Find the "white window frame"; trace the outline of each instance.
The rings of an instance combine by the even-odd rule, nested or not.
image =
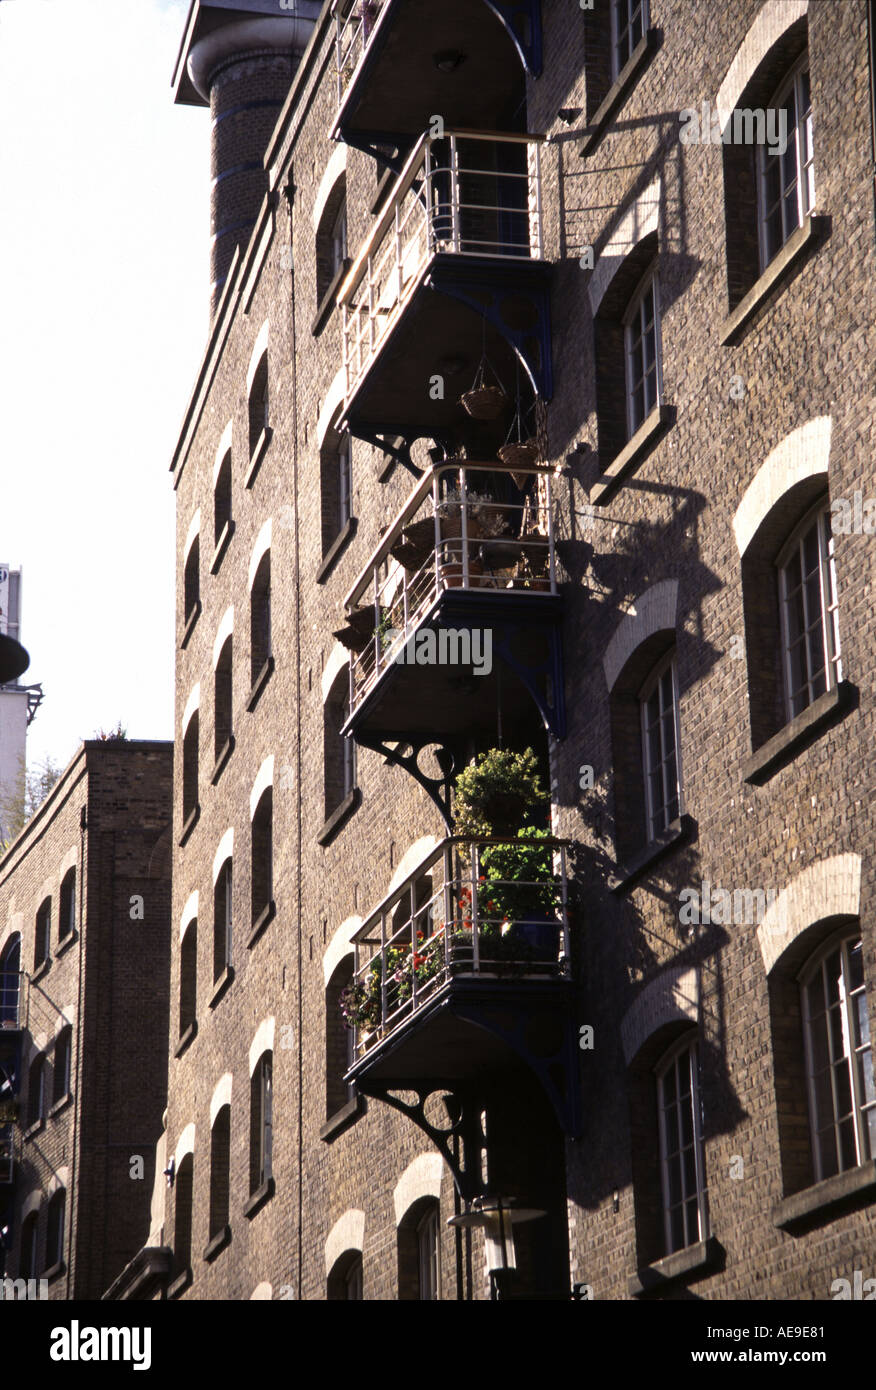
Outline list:
[[[816,1182],[876,1158],[876,1142],[871,1142],[869,1114],[876,1114],[876,1097],[869,1102],[858,1070],[867,1066],[865,1056],[869,1054],[871,1076],[873,1063],[866,985],[861,962],[862,984],[851,989],[849,957],[855,947],[862,948],[860,928],[849,931],[848,925],[819,950],[799,976],[813,1170]],[[814,1021],[810,1011],[809,988],[818,974],[824,980],[828,960],[838,949],[840,953],[840,969],[838,997],[843,1052],[835,1054],[832,1030],[826,1021],[824,1027],[831,1096],[831,1114],[827,1123],[820,1123],[826,1116],[819,1113],[815,1077]],[[841,1124],[851,1118],[854,1122],[855,1164],[843,1164],[839,1135]],[[826,1174],[822,1158],[818,1135],[833,1129],[836,1168]],[[852,1107],[850,1115],[838,1114],[837,1072],[841,1069],[846,1073]],[[859,1035],[855,1025],[856,999],[864,1000],[863,1016],[866,1027]],[[827,1019],[827,1011],[818,1017]]]
[[[709,1221],[703,1133],[702,1105],[699,1072],[699,1038],[688,1034],[662,1057],[656,1068],[658,1121],[662,1201],[666,1250],[670,1254],[707,1239],[709,1234]],[[685,1167],[680,1157],[683,1151],[683,1133],[680,1127],[681,1109],[677,1101],[679,1072],[685,1066],[687,1071],[692,1124],[691,1128],[696,1190],[687,1191],[685,1179]],[[672,1203],[669,1170],[670,1161],[673,1157],[678,1160],[679,1201]],[[684,1236],[683,1244],[675,1245],[672,1230],[672,1212],[680,1207],[682,1216]],[[676,1101],[666,1104],[666,1079],[671,1068],[674,1072],[676,1085]],[[696,1229],[692,1228],[688,1212],[689,1201],[696,1197]],[[670,1131],[670,1119],[667,1114],[674,1103],[676,1111],[674,1136]],[[670,1154],[670,1138],[679,1146]]]
[[[786,716],[788,722],[808,707],[822,694],[835,688],[843,678],[838,615],[838,594],[835,559],[835,548],[829,502],[822,497],[807,513],[788,539],[776,559],[778,582],[784,697]],[[805,636],[815,625],[815,616],[810,614],[805,578],[800,590],[804,613],[804,634],[792,645],[797,646],[802,640],[806,669],[806,682],[796,691],[792,688],[791,641],[788,619],[788,568],[795,553],[800,553],[801,570],[803,561],[802,546],[813,528],[817,528],[819,563],[819,621],[821,625],[821,644],[825,689],[816,693],[814,674],[811,667],[809,649]],[[805,703],[798,703],[802,692],[806,695]]]
[[[438,1204],[432,1204],[416,1226],[418,1266],[418,1280],[419,1300],[424,1301],[441,1301],[441,1270],[440,1247],[439,1212]]]
[[[617,81],[621,71],[629,60],[636,45],[648,30],[650,22],[649,0],[612,0],[611,9],[611,59],[612,81]],[[641,29],[641,37],[632,43],[632,34],[637,15],[640,19]],[[625,55],[621,61],[620,48],[623,36]]]
[[[655,807],[652,792],[652,773],[657,770],[651,766],[647,716],[647,703],[655,692],[660,692],[662,688],[662,679],[667,670],[671,671],[673,709],[674,751],[676,774],[676,793],[678,804],[678,818],[683,812],[679,695],[676,650],[674,646],[651,671],[639,693],[640,723],[642,747],[642,766],[645,794],[647,842],[651,843],[657,836],[667,829],[672,820],[665,820],[668,803],[665,799],[659,808]],[[663,736],[663,721],[664,707],[659,712],[661,728],[661,757],[659,767],[664,769],[667,759]],[[658,816],[662,823],[657,825]]]
[[[363,1301],[363,1263],[361,1253],[357,1253],[344,1277],[344,1283],[345,1297],[347,1301]]]
[[[331,272],[330,283],[339,272],[348,252],[347,200],[344,195],[333,218],[328,237],[331,262]]]
[[[816,205],[814,170],[814,151],[812,126],[811,83],[808,49],[787,75],[769,103],[769,109],[779,110],[793,91],[795,123],[787,132],[788,144],[786,156],[770,155],[768,146],[763,142],[758,148],[757,171],[758,175],[757,202],[760,267],[763,272]],[[782,232],[780,244],[770,253],[767,241],[766,230],[769,217],[766,201],[766,182],[768,168],[773,167],[768,161],[785,159],[793,149],[797,215],[794,226],[786,226],[784,218],[784,192],[780,193],[779,206],[782,210]],[[809,107],[800,118],[803,74],[810,75]]]
[[[624,366],[627,433],[630,440],[652,412],[661,404],[663,396],[662,367],[661,312],[657,262],[653,261],[633,292],[622,321],[624,330]],[[645,340],[642,330],[642,307],[649,292],[652,296],[654,320],[655,386],[655,398],[653,404],[648,408],[643,390],[643,416],[637,421],[634,411],[634,395],[637,367],[634,360],[636,339],[640,343]],[[644,384],[647,376],[643,373],[641,379]]]

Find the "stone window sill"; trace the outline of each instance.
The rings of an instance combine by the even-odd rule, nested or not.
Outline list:
[[[218,754],[210,778],[211,785],[215,786],[218,782],[221,775],[235,747],[235,740],[232,734],[225,742]]]
[[[601,477],[591,489],[590,498],[591,505],[604,505],[620,484],[622,480],[640,464],[663,434],[674,422],[675,414],[674,407],[662,404],[655,407],[626,445],[604,471]]]
[[[721,344],[725,346],[736,345],[744,328],[770,297],[775,289],[787,279],[794,265],[809,245],[823,238],[827,231],[830,220],[826,217],[810,215],[789,238],[736,308],[728,315],[721,332]]]
[[[197,1034],[198,1028],[197,1021],[193,1021],[186,1029],[180,1038],[174,1054],[175,1058],[179,1059],[191,1044]]]
[[[366,1107],[365,1097],[357,1092],[347,1103],[336,1111],[322,1126],[319,1133],[320,1139],[325,1142],[330,1142],[353,1124],[360,1115],[365,1113]]]
[[[189,813],[184,821],[180,837],[178,843],[180,847],[184,846],[189,838],[200,816],[200,806],[198,803]]]
[[[327,580],[336,562],[356,533],[357,529],[357,518],[351,516],[336,537],[321,563],[316,573],[316,582],[322,584]]]
[[[204,1250],[203,1255],[204,1260],[211,1263],[218,1255],[221,1251],[229,1245],[231,1241],[231,1230],[230,1226],[226,1224],[219,1232],[211,1238]]]
[[[200,599],[198,599],[187,617],[185,621],[183,632],[180,642],[180,648],[185,650],[202,610],[202,605]]]
[[[41,1277],[50,1283],[66,1271],[66,1265],[64,1261],[60,1260],[45,1270]]]
[[[742,771],[743,781],[762,785],[820,735],[830,725],[858,706],[858,690],[851,682],[843,681],[832,690],[826,692],[793,719],[781,730],[745,760]]]
[[[58,940],[55,950],[55,957],[57,958],[66,952],[78,939],[78,934],[74,929]]]
[[[210,1010],[215,1009],[218,1004],[229,988],[235,977],[233,966],[227,965],[215,983],[213,990],[208,1003]]]
[[[357,786],[350,792],[326,820],[317,835],[317,843],[324,847],[328,845],[336,836],[358,808],[362,800],[361,792]]]
[[[62,1113],[65,1108],[72,1103],[72,1092],[68,1092],[52,1103],[48,1113],[49,1117],[53,1118]]]
[[[673,1286],[693,1276],[698,1278],[718,1268],[724,1255],[724,1249],[714,1236],[699,1242],[638,1270],[636,1276],[629,1281],[630,1296],[636,1297],[660,1291]]]
[[[311,332],[314,337],[318,337],[324,329],[335,307],[335,298],[339,287],[346,276],[352,264],[352,259],[346,257],[340,265],[321,300],[312,324]]]
[[[793,1235],[816,1226],[825,1224],[846,1211],[876,1202],[876,1159],[831,1177],[785,1199],[774,1209],[773,1218],[775,1226]]]
[[[670,849],[679,844],[694,841],[697,836],[697,823],[688,815],[684,814],[670,824],[668,828],[645,846],[640,852],[617,865],[616,872],[609,884],[610,890],[616,893],[628,887]]]
[[[276,905],[273,898],[258,915],[253,925],[251,933],[247,942],[247,949],[251,949],[256,943],[276,915]]]
[[[35,983],[45,976],[50,969],[52,958],[49,956],[35,968],[30,977],[31,983]]]
[[[167,1291],[167,1297],[169,1301],[176,1298],[192,1284],[192,1272],[190,1268],[185,1268],[173,1281],[170,1285]]]
[[[581,157],[585,158],[594,152],[603,137],[611,119],[624,101],[653,55],[660,46],[661,34],[657,28],[647,30],[636,46],[589,123],[589,131],[579,151]]]
[[[265,687],[275,668],[274,658],[270,655],[255,679],[246,704],[247,712],[254,712]]]
[[[25,1142],[29,1141],[41,1132],[45,1126],[45,1117],[40,1118],[28,1125],[23,1132],[23,1138]]]
[[[218,574],[222,561],[235,530],[235,524],[233,520],[229,520],[224,525],[215,547],[213,556],[210,565],[210,575]]]
[[[250,1220],[273,1196],[275,1192],[275,1185],[273,1176],[265,1181],[250,1197],[243,1208],[243,1215]]]
[[[253,450],[250,462],[244,480],[244,489],[251,489],[273,436],[273,429],[269,426],[265,426]]]

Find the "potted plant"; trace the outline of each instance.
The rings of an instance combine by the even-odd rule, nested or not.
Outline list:
[[[482,753],[457,775],[455,786],[454,832],[471,840],[491,837],[516,836],[519,826],[538,819],[549,802],[549,794],[542,784],[535,753],[530,747],[522,752],[495,748]]]

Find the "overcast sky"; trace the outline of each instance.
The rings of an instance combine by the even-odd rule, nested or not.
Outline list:
[[[167,467],[206,339],[209,274],[209,118],[207,110],[173,106],[170,83],[189,0],[0,0],[0,563],[23,567],[22,639],[32,658],[24,682],[42,682],[46,699],[28,733],[28,760],[67,763],[81,739],[121,721],[132,738],[172,738],[174,646],[174,496]]]

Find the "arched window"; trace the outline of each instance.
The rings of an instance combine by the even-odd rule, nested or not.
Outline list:
[[[612,35],[612,81],[616,80],[648,28],[649,22],[649,0],[612,0],[611,9]]]
[[[659,304],[656,270],[652,267],[633,294],[624,317],[626,386],[628,425],[628,438],[632,437],[659,403],[662,385]]]
[[[19,1264],[18,1274],[20,1278],[27,1280],[36,1278],[38,1269],[37,1233],[38,1229],[38,1212],[34,1211],[28,1215],[22,1223],[20,1243]]]
[[[211,1128],[211,1146],[209,1232],[211,1242],[226,1233],[229,1222],[230,1176],[230,1105],[224,1105],[219,1110]]]
[[[188,629],[189,625],[193,623],[200,606],[200,559],[199,536],[195,535],[186,554],[184,569],[184,626]]]
[[[45,1077],[46,1059],[44,1054],[39,1053],[30,1064],[28,1078],[27,1122],[28,1129],[42,1122],[45,1117]]]
[[[648,840],[654,840],[679,817],[681,806],[677,677],[676,657],[673,649],[652,671],[640,694],[643,782],[645,794]]]
[[[264,915],[273,907],[273,805],[272,788],[268,787],[261,795],[253,816],[251,834],[251,908],[252,924],[254,929]]]
[[[778,557],[779,592],[786,712],[789,720],[842,680],[834,546],[829,507],[823,500],[804,519]]]
[[[180,952],[179,1034],[181,1041],[196,1022],[197,1008],[197,918],[193,917],[187,925],[181,941]]]
[[[232,518],[232,458],[230,448],[223,457],[217,473],[214,488],[214,549],[218,550],[223,541],[226,527],[230,529]]]
[[[343,173],[333,187],[321,215],[316,235],[316,303],[318,309],[330,291],[335,288],[344,271],[348,256],[346,177]]]
[[[51,1197],[48,1206],[45,1264],[45,1273],[58,1272],[64,1261],[64,1246],[66,1191],[61,1187]]]
[[[61,942],[69,937],[75,932],[76,922],[76,869],[72,866],[62,880],[60,892],[59,923],[58,935]]]
[[[801,976],[802,1014],[814,1176],[817,1182],[876,1158],[876,1094],[860,931],[854,930],[826,945],[813,957]]]
[[[214,678],[214,757],[217,764],[232,740],[233,650],[233,637],[229,635],[222,647],[215,669]]]
[[[598,301],[595,320],[597,418],[600,466],[604,472],[644,425],[659,419],[654,413],[662,402],[662,362],[657,230],[643,236],[624,257]],[[641,215],[649,213],[650,203]]]
[[[659,1144],[666,1255],[690,1245],[705,1240],[708,1235],[708,1215],[699,1078],[699,1055],[697,1037],[687,1036],[662,1059],[656,1069],[658,1100]]]
[[[6,944],[0,957],[0,1026],[17,1027],[19,1022],[19,1013],[21,970],[21,935],[15,932]]]
[[[815,204],[811,95],[808,56],[804,56],[795,66],[769,102],[769,109],[777,113],[777,128],[785,137],[772,146],[764,142],[758,145],[759,165],[758,197],[761,268],[765,268],[812,210]]]
[[[329,1301],[363,1301],[363,1274],[362,1253],[358,1250],[350,1250],[344,1252],[335,1263],[329,1273],[327,1283],[327,1297]]]
[[[55,1040],[53,1064],[53,1084],[52,1101],[53,1105],[57,1104],[71,1093],[72,1032],[72,1028],[68,1024],[60,1031]]]
[[[182,815],[183,835],[185,836],[197,817],[199,784],[199,714],[197,708],[190,717],[183,736],[182,760],[183,764],[183,794]]]
[[[252,584],[250,596],[250,624],[251,652],[250,673],[252,688],[256,687],[271,658],[272,652],[271,621],[271,566],[270,549],[260,559]]]
[[[35,923],[34,968],[35,972],[49,960],[52,906],[50,897],[46,897],[41,904],[37,911]]]
[[[269,384],[268,355],[266,351],[262,356],[254,374],[249,395],[249,450],[251,458],[255,455],[263,435],[267,434],[269,427]]]
[[[440,1202],[433,1198],[423,1198],[412,1205],[402,1218],[398,1228],[399,1300],[439,1301],[442,1295],[442,1280],[440,1238]]]
[[[253,1196],[272,1179],[273,1093],[272,1071],[273,1053],[269,1050],[262,1053],[255,1066],[251,1079],[250,1130],[250,1192]]]
[[[213,979],[217,982],[232,962],[232,936],[233,894],[232,859],[230,855],[221,866],[214,887]]]
[[[322,446],[320,456],[321,490],[322,551],[325,558],[353,517],[352,491],[352,437],[346,432],[338,433],[330,429]]]
[[[335,969],[326,987],[325,999],[326,1053],[326,1119],[330,1119],[355,1097],[355,1085],[345,1082],[344,1078],[355,1058],[353,1030],[345,1027],[340,1006],[342,993],[352,982],[353,977],[354,957],[352,951],[342,959]]]
[[[336,677],[324,706],[324,798],[326,818],[330,817],[352,794],[356,787],[356,749],[355,742],[351,735],[343,736],[340,732],[349,714],[349,668],[345,666]]]
[[[174,1256],[173,1271],[175,1280],[191,1272],[193,1199],[193,1153],[188,1153],[182,1158],[176,1173],[174,1187],[175,1194],[174,1215]]]

